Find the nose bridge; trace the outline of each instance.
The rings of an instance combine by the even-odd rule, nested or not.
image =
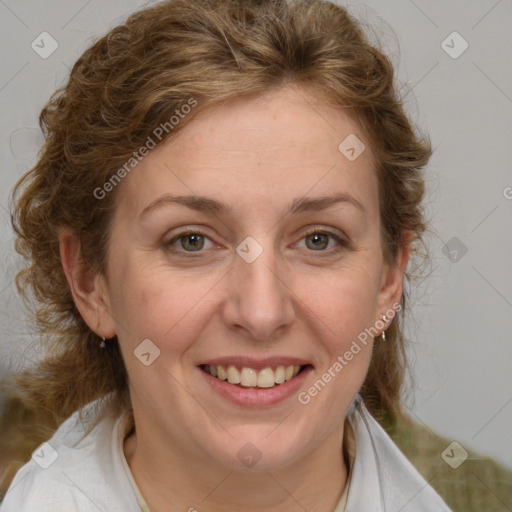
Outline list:
[[[237,255],[235,259],[230,283],[227,320],[230,324],[245,328],[256,339],[270,339],[278,329],[291,323],[294,315],[291,290],[285,285],[285,277],[278,274],[283,271],[275,252],[271,237],[266,237],[257,239],[248,236],[236,249]]]

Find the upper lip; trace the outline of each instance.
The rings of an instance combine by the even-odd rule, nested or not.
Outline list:
[[[309,361],[300,358],[285,356],[275,356],[263,358],[257,358],[246,356],[227,356],[203,361],[200,365],[222,366],[226,367],[230,365],[238,367],[246,367],[258,370],[269,367],[286,366],[299,366],[312,365]]]

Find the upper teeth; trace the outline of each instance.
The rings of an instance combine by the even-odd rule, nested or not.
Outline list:
[[[291,379],[299,373],[301,366],[287,366],[267,367],[259,371],[248,367],[242,367],[240,371],[236,366],[232,365],[225,366],[219,365],[205,365],[205,370],[213,376],[221,380],[226,380],[232,384],[239,384],[245,387],[251,387],[270,388],[277,384],[281,384]]]

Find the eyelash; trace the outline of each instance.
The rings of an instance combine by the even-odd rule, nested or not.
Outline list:
[[[347,240],[337,235],[333,232],[328,230],[315,227],[312,227],[307,230],[305,234],[301,239],[301,240],[315,234],[319,234],[326,235],[336,241],[338,245],[336,249],[329,251],[330,252],[335,252],[349,247],[349,244]],[[315,250],[310,252],[316,252]],[[323,251],[317,251],[320,252],[325,252]]]
[[[329,250],[319,250],[317,251],[311,250],[308,252],[315,253],[313,252],[323,253],[318,255],[324,257],[331,256],[351,247],[349,241],[328,230],[314,227],[308,229],[304,235],[300,240],[316,234],[326,235],[335,241],[338,245],[334,248]],[[187,258],[198,258],[205,250],[193,251],[187,251],[183,249],[178,249],[172,246],[182,238],[193,234],[202,236],[209,239],[209,237],[205,232],[198,228],[190,228],[179,233],[170,240],[164,243],[167,251],[178,254],[182,257]]]

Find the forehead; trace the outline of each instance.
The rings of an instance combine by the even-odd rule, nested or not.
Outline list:
[[[122,184],[120,203],[131,212],[140,212],[149,203],[164,193],[211,196],[239,206],[252,202],[254,208],[263,208],[267,205],[288,203],[287,198],[321,195],[336,192],[349,193],[361,202],[376,203],[378,195],[377,185],[370,145],[356,122],[344,110],[331,108],[321,98],[303,89],[289,87],[257,98],[239,98],[203,111],[183,129],[153,150],[139,163]],[[354,160],[346,157],[346,139],[359,153],[365,144],[365,150]]]

